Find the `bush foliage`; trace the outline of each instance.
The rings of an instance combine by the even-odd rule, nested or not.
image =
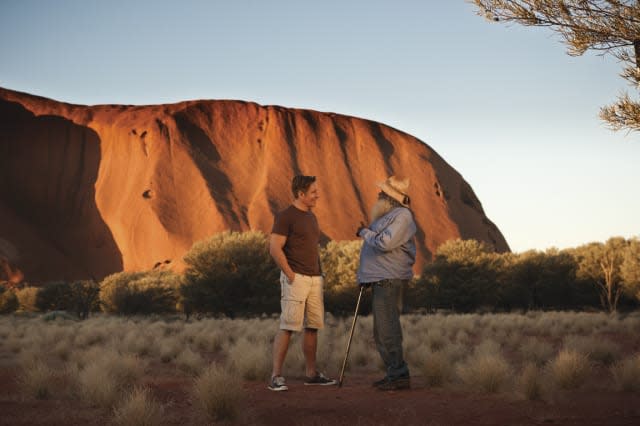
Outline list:
[[[176,313],[181,277],[171,272],[165,271],[151,271],[149,272],[122,272],[110,275],[103,280],[100,285],[100,303],[104,312],[126,315]]]
[[[232,318],[238,315],[258,313],[271,313],[279,311],[279,270],[269,253],[267,236],[258,231],[249,232],[224,232],[195,244],[184,257],[187,266],[181,291],[185,313],[205,312],[225,315]]]
[[[405,294],[405,307],[410,310],[476,312],[525,310],[602,309],[612,311],[637,307],[640,300],[640,240],[615,237],[603,243],[591,243],[567,250],[528,251],[521,253],[495,253],[486,244],[473,240],[452,240],[440,245],[431,262],[410,283]],[[13,290],[0,286],[0,313],[23,311],[71,311],[83,320],[96,310],[125,315],[173,313],[177,312],[225,315],[229,317],[277,313],[280,309],[279,269],[269,254],[268,237],[260,231],[245,232],[223,232],[195,244],[185,256],[186,269],[182,275],[167,271],[121,272],[108,276],[99,284],[92,281],[52,282],[40,287],[29,287]],[[352,314],[359,289],[356,276],[362,241],[332,241],[320,249],[320,259],[325,280],[325,309],[336,314]],[[370,312],[370,292],[365,292],[360,313]]]

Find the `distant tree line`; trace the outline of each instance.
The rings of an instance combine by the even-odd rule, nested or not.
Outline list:
[[[640,240],[615,237],[603,243],[591,243],[567,250],[528,251],[521,253],[495,253],[485,244],[472,240],[451,240],[440,246],[433,259],[409,285],[405,293],[405,305],[408,310],[430,312],[441,310],[460,312],[491,312],[498,311],[602,309],[611,312],[621,309],[636,309],[640,302]],[[123,315],[173,314],[197,315],[244,316],[278,313],[280,308],[279,270],[268,253],[268,237],[260,232],[223,232],[195,244],[184,257],[186,269],[180,274],[169,271],[119,272],[99,281],[51,282],[39,287],[26,287],[15,290],[0,286],[0,313],[8,313],[20,310],[29,312],[64,311],[85,319],[94,311]],[[332,241],[321,249],[321,262],[325,280],[325,304],[327,311],[337,314],[347,314],[353,311],[358,290],[356,277],[361,241]],[[364,314],[369,311],[370,291],[362,305]]]

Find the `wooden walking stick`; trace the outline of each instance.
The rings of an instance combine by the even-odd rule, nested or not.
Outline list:
[[[341,387],[343,382],[345,369],[346,367],[352,339],[358,315],[360,302],[365,286],[361,286],[355,310],[355,312],[351,328],[345,355],[340,374],[338,383],[338,387]]]

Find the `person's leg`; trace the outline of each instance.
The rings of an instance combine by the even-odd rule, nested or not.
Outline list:
[[[316,365],[317,341],[317,330],[315,329],[306,328],[304,332],[303,339],[303,352],[305,357],[306,377],[313,377],[317,374]]]
[[[409,372],[408,367],[403,358],[402,343],[402,333],[400,321],[400,311],[399,307],[402,293],[403,280],[385,280],[377,283],[373,287],[373,304],[372,308],[374,319],[374,337],[376,344],[378,350],[387,370],[387,379],[394,380],[400,378],[409,377]]]
[[[324,327],[323,279],[320,275],[313,277],[304,277],[308,280],[309,286],[309,291],[305,305],[305,330],[303,340],[303,351],[305,358],[306,377],[314,377],[317,373],[316,364],[317,348],[318,330]]]
[[[290,340],[292,332],[290,330],[286,330],[280,329],[276,335],[273,344],[273,364],[272,377],[278,376],[282,376],[282,367],[287,353]]]
[[[289,282],[285,275],[281,273],[280,281],[281,287],[281,305],[280,328],[274,339],[273,346],[273,367],[272,376],[278,376],[282,375],[282,368],[288,349],[292,332],[302,330],[304,313],[304,301],[307,291],[302,283],[301,283],[297,274],[294,282]]]

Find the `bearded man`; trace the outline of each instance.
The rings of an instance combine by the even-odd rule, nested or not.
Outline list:
[[[371,224],[367,227],[361,224],[355,234],[364,239],[360,255],[360,264],[357,274],[358,281],[361,286],[371,287],[373,292],[372,310],[374,321],[374,337],[378,351],[386,368],[386,376],[372,385],[381,390],[410,389],[410,376],[408,367],[403,357],[400,315],[402,308],[402,293],[405,286],[413,276],[412,268],[416,257],[415,235],[417,229],[410,206],[410,199],[407,192],[410,183],[408,178],[403,180],[391,176],[386,181],[376,184],[380,189],[377,200],[371,211]]]

